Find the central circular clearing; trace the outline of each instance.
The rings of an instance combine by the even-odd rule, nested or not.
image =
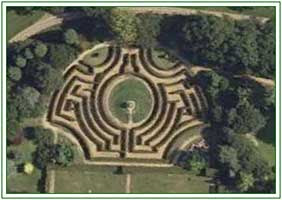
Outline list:
[[[119,83],[114,87],[110,95],[109,102],[109,106],[111,113],[112,111],[113,116],[120,120],[121,122],[128,123],[129,119],[128,106],[128,102],[135,102],[135,107],[132,114],[132,122],[137,123],[145,119],[150,113],[151,108],[153,103],[151,95],[145,84],[140,80],[136,78],[130,77]]]

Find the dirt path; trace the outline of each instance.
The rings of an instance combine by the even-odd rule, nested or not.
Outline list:
[[[132,175],[128,174],[126,176],[126,186],[125,191],[126,193],[130,193],[131,191],[131,176]]]
[[[35,23],[17,34],[12,38],[9,41],[9,43],[18,42],[18,41],[22,41],[32,36],[37,34],[42,31],[53,26],[61,24],[65,21],[76,19],[82,17],[82,15],[77,13],[64,13],[66,14],[56,15],[58,16],[52,15],[46,15],[44,16]]]
[[[274,81],[271,79],[264,78],[252,76],[253,75],[243,75],[239,76],[236,76],[244,79],[250,79],[255,81],[266,87],[275,87],[275,81]]]
[[[235,78],[250,79],[255,81],[266,87],[275,87],[275,82],[274,80],[260,77],[258,77],[250,75],[234,75]],[[206,67],[198,66],[194,66],[190,68],[193,75],[195,75],[200,72],[203,71],[210,71],[213,69]]]

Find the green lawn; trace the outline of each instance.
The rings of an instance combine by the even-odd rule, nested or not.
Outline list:
[[[44,15],[44,12],[40,11],[34,11],[33,14],[25,15],[20,15],[13,11],[8,11],[7,14],[7,40],[9,40],[18,33],[23,30],[29,26],[33,24],[38,20]]]
[[[185,8],[201,10],[207,10],[216,11],[227,12],[237,14],[242,14],[254,16],[263,17],[274,17],[275,15],[275,7],[269,7],[271,6],[266,7],[258,6],[253,6],[249,8],[251,9],[245,9],[241,10],[235,9],[239,7],[235,7],[235,8],[224,6],[190,6],[186,7],[182,7],[180,8]]]
[[[209,193],[209,185],[208,181],[210,180],[206,177],[197,176],[193,175],[188,175],[188,171],[187,174],[163,174],[159,173],[149,174],[151,173],[145,174],[136,174],[131,177],[132,179],[131,181],[132,185],[131,189],[133,193]]]
[[[55,193],[125,193],[125,186],[126,176],[122,175],[116,175],[112,173],[108,172],[95,171],[79,170],[69,172],[66,167],[66,170],[56,170]]]
[[[40,180],[41,176],[41,171],[37,169],[35,169],[35,170],[31,175],[27,175],[23,173],[18,173],[15,175],[9,177],[7,181],[7,192],[10,193],[39,193],[38,190],[38,181]]]
[[[84,62],[89,65],[92,66],[98,67],[102,65],[106,60],[109,52],[109,48],[108,47],[104,47],[93,51],[85,56],[83,59]]]
[[[129,78],[115,86],[110,96],[110,101],[109,103],[110,109],[114,116],[123,122],[127,123],[128,121],[128,112],[125,105],[127,101],[134,101],[135,103],[135,107],[133,115],[133,122],[137,122],[143,120],[149,113],[151,109],[152,103],[152,98],[150,93],[147,88],[140,80],[133,78]]]
[[[154,63],[159,67],[164,69],[168,69],[172,67],[176,64],[176,60],[170,55],[166,52],[162,50],[156,50],[156,49],[151,51],[151,57]]]

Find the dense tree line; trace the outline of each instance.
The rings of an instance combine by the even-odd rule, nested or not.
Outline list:
[[[161,33],[159,38],[162,45],[175,49],[185,58],[189,60],[191,63],[225,71],[229,73],[250,73],[255,75],[273,78],[275,70],[275,45],[274,28],[275,30],[274,20],[272,19],[263,24],[255,20],[234,20],[227,18],[222,18],[214,16],[201,15],[189,16],[175,16],[167,17],[163,20]]]
[[[195,81],[203,88],[209,102],[209,108],[206,120],[211,125],[205,137],[210,146],[209,153],[212,161],[211,166],[219,169],[219,176],[220,180],[233,190],[237,190],[241,192],[273,192],[274,188],[274,173],[271,167],[268,163],[259,153],[258,148],[250,138],[249,135],[255,135],[265,126],[268,119],[265,114],[275,108],[273,94],[274,89],[266,88],[255,82],[249,81],[240,81],[220,75],[213,71],[205,71],[198,74]]]

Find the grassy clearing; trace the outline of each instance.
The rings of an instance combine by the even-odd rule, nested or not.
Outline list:
[[[152,104],[152,100],[151,95],[147,88],[142,82],[138,80],[133,78],[130,78],[118,84],[113,90],[110,96],[110,100],[109,105],[110,103],[110,109],[114,116],[125,123],[128,122],[128,114],[126,109],[126,105],[123,105],[128,101],[135,101],[136,106],[133,115],[133,122],[137,122],[144,119],[149,113],[151,109]]]
[[[85,56],[83,60],[84,60],[85,63],[91,66],[99,67],[100,66],[106,61],[109,51],[109,48],[107,47],[102,47],[104,48],[100,48],[96,50],[95,50],[89,54]]]
[[[36,22],[37,21],[44,15],[44,12],[40,11],[35,11],[31,14],[25,15],[20,15],[13,11],[8,11],[7,14],[7,40],[9,40],[18,33]]]
[[[270,18],[275,16],[275,7],[269,7],[271,6],[265,7],[258,7],[260,6],[253,7],[255,6],[248,7],[251,9],[245,9],[239,10],[238,8],[240,7],[235,7],[219,6],[208,6],[210,7],[204,6],[190,6],[186,7],[180,7],[183,8],[193,9],[202,10],[206,10],[215,11],[226,12],[234,14],[241,14],[254,16],[261,17],[268,17]]]
[[[91,171],[80,170],[74,171],[69,172],[66,167],[66,170],[57,170],[56,172],[55,189],[55,193],[124,193],[125,189],[126,175],[116,175],[111,173],[107,173]]]
[[[33,173],[31,175],[27,175],[23,173],[18,173],[15,175],[9,177],[7,181],[7,192],[10,193],[39,193],[38,190],[38,181],[40,180],[41,176],[41,171],[37,169],[35,169]]]
[[[153,174],[155,175],[149,174],[136,174],[131,177],[132,189],[132,193],[209,193],[209,182],[208,184],[209,179],[206,177],[184,174]]]

